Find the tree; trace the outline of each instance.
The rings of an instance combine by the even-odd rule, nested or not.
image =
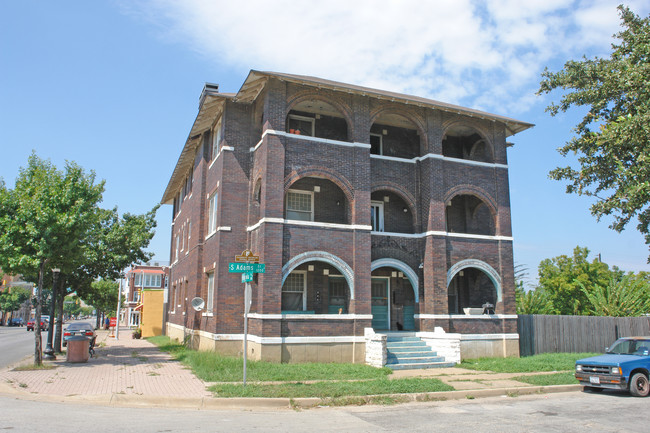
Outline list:
[[[612,276],[612,272],[607,265],[596,259],[590,262],[588,260],[589,250],[578,246],[574,250],[572,258],[564,255],[541,261],[538,269],[539,275],[539,282],[537,290],[541,290],[551,301],[554,308],[558,314],[573,315],[585,315],[589,314],[590,303],[583,289],[591,290],[596,285],[605,286]]]
[[[590,290],[580,284],[583,291],[590,303],[590,313],[599,316],[611,316],[618,317],[639,316],[650,312],[650,285],[648,281],[643,278],[636,277],[632,273],[619,278],[611,278],[607,285],[596,285]]]
[[[23,303],[30,299],[31,293],[29,290],[19,287],[8,288],[5,292],[0,293],[0,311],[5,312],[5,318],[7,313],[20,309]]]
[[[109,313],[115,310],[117,306],[119,287],[118,282],[111,280],[106,280],[102,279],[91,283],[92,290],[87,292],[84,301],[96,308],[99,317],[100,313]]]
[[[21,168],[13,190],[7,188],[0,178],[0,267],[9,273],[26,275],[38,275],[37,295],[35,300],[36,320],[40,320],[44,279],[50,268],[57,267],[64,258],[79,257],[78,242],[82,239],[92,221],[90,217],[101,199],[104,188],[104,182],[95,184],[95,173],[86,174],[78,164],[67,162],[64,172],[57,170],[51,162],[42,160],[32,153],[25,168]],[[41,337],[40,328],[35,326],[35,364],[39,366],[42,362]]]
[[[620,233],[632,218],[637,217],[638,221],[637,229],[644,235],[646,244],[650,244],[650,129],[650,44],[650,17],[642,19],[628,8],[621,5],[619,10],[624,30],[615,35],[619,42],[611,45],[613,50],[610,58],[583,59],[566,63],[561,71],[555,73],[545,69],[538,94],[545,94],[557,89],[570,90],[561,97],[560,105],[551,104],[546,110],[553,116],[574,106],[584,106],[590,109],[575,129],[576,135],[559,150],[563,157],[572,152],[578,155],[579,168],[559,167],[549,173],[552,179],[569,181],[566,192],[593,197],[597,200],[590,207],[591,213],[599,219],[607,215],[614,216],[614,221],[610,227]]]

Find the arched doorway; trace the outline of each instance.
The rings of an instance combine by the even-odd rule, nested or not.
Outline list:
[[[371,266],[371,297],[372,327],[376,330],[383,330],[400,331],[415,330],[415,322],[414,318],[415,308],[419,301],[418,290],[419,285],[417,274],[406,264],[398,260],[385,258],[374,261]]]

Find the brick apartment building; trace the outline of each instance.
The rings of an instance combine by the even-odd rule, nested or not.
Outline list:
[[[309,361],[363,362],[369,334],[413,330],[432,344],[455,339],[463,357],[518,355],[507,157],[508,137],[533,126],[517,120],[422,98],[304,76],[251,70],[238,93],[220,93],[216,85],[206,84],[200,97],[199,111],[161,201],[173,205],[173,212],[167,334],[176,338],[192,337],[196,347],[241,355],[243,346],[244,288],[240,274],[228,273],[228,263],[245,250],[253,251],[266,266],[266,273],[255,275],[249,319],[248,354],[251,358],[286,362]],[[197,313],[189,304],[195,296],[205,300],[205,308]],[[494,304],[494,311],[484,311],[484,304]]]

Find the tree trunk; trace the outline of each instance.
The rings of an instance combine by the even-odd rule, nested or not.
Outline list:
[[[36,302],[35,314],[34,331],[35,341],[34,364],[36,366],[42,366],[42,350],[41,329],[40,325],[41,321],[42,299],[44,271],[46,260],[42,260],[39,269],[39,276],[37,289]]]

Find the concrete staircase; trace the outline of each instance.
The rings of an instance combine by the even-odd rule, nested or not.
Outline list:
[[[436,352],[433,352],[429,346],[413,333],[405,332],[388,333],[386,346],[387,352],[387,360],[386,367],[396,370],[423,369],[432,368],[453,367],[455,362],[446,362],[444,357],[438,356]]]

